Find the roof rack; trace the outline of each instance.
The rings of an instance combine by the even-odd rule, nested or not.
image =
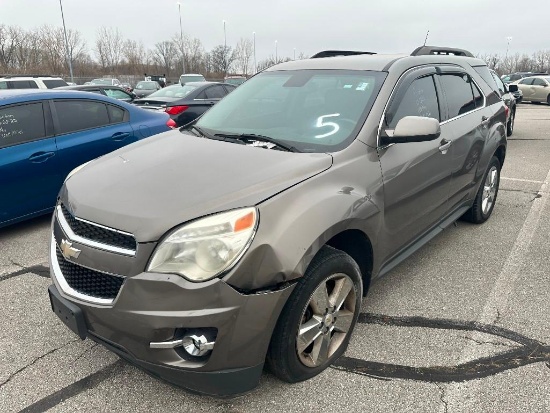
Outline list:
[[[311,58],[322,58],[340,56],[362,55],[364,54],[366,55],[370,55],[377,54],[374,52],[356,51],[334,50],[325,50],[327,51],[322,51],[315,54],[315,55],[311,56]]]
[[[414,50],[411,54],[411,56],[432,55],[449,55],[471,57],[475,57],[472,53],[466,50],[462,49],[448,47],[426,46],[420,46]]]
[[[0,74],[0,77],[3,78],[8,78],[27,77],[35,78],[42,77],[59,77],[57,76],[50,75],[36,74],[21,74],[13,75],[9,74],[5,75]]]

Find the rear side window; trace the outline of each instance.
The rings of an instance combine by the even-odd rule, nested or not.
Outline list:
[[[46,137],[44,115],[42,102],[19,105],[0,109],[0,148],[16,145],[40,139]]]
[[[43,83],[45,84],[48,89],[50,89],[63,86],[68,86],[68,85],[64,80],[60,79],[42,79]]]
[[[439,106],[438,99],[433,78],[432,76],[424,76],[413,81],[407,90],[401,101],[397,103],[397,107],[391,109],[387,115],[387,122],[390,129],[394,129],[401,118],[408,116],[417,116],[433,118],[440,120]]]
[[[122,109],[112,105],[107,105],[108,110],[110,118],[110,123],[119,123],[124,121],[125,113],[126,112]]]
[[[104,126],[110,123],[106,105],[104,103],[91,101],[67,100],[54,102],[59,123],[59,129],[58,133],[62,134]]]
[[[208,88],[205,92],[207,100],[208,99],[220,99],[226,95],[227,93],[223,87],[218,85]]]
[[[472,87],[472,82],[470,78],[467,74],[445,74],[440,76],[440,80],[447,99],[448,111],[449,118],[451,119],[466,113],[476,108],[476,101],[473,94]]]
[[[518,84],[531,85],[534,79],[535,78],[525,78],[518,82],[520,83]]]
[[[474,66],[473,68],[488,85],[494,90],[496,89],[497,84],[495,84],[495,80],[493,76],[487,67],[488,66]]]
[[[0,90],[4,89],[8,89],[8,86],[6,81],[0,81]]]
[[[546,82],[542,79],[539,78],[535,78],[532,84],[536,86],[546,86]]]
[[[105,88],[104,90],[106,95],[112,98],[119,99],[131,99],[130,95],[120,90],[116,89]]]

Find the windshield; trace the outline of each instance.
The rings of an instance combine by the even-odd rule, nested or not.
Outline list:
[[[181,76],[180,79],[180,83],[183,84],[189,82],[200,82],[205,81],[205,78],[201,75],[198,75],[194,76]]]
[[[155,92],[150,95],[149,94],[149,98],[156,97],[165,97],[182,98],[189,94],[192,91],[196,89],[196,86],[186,85],[183,86],[178,84],[179,85],[174,85],[166,87]]]
[[[157,83],[152,81],[141,81],[136,85],[136,89],[142,90],[143,89],[148,90],[153,89],[153,90],[157,88]]]
[[[95,79],[90,83],[97,85],[112,85],[112,80],[110,79]]]
[[[200,118],[197,125],[213,134],[255,134],[270,137],[304,152],[328,152],[343,149],[352,141],[366,118],[387,74],[383,72],[337,70],[301,70],[291,71],[263,72],[244,83],[213,107]]]
[[[245,78],[227,78],[226,80],[225,78],[225,83],[231,84],[234,85],[239,85],[243,83],[247,79]]]

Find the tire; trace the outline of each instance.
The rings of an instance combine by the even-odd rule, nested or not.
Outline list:
[[[467,221],[477,224],[480,224],[488,220],[494,208],[497,198],[500,179],[500,173],[501,167],[499,159],[495,156],[493,156],[484,175],[479,189],[474,200],[472,207],[464,214],[463,218]]]
[[[268,368],[280,379],[291,383],[306,380],[320,373],[345,352],[360,311],[362,295],[362,281],[360,269],[357,264],[347,253],[324,245],[312,261],[305,274],[299,281],[282,312],[273,333],[266,360]],[[300,335],[300,326],[304,330]]]
[[[510,120],[509,121],[507,125],[507,137],[512,136],[514,128],[515,114],[515,107],[511,112]]]
[[[547,97],[547,104],[550,105],[550,93]]]

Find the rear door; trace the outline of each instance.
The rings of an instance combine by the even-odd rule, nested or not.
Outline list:
[[[487,103],[487,99],[481,89],[470,76],[462,69],[458,67],[441,67],[438,77],[445,99],[447,110],[447,118],[441,123],[449,126],[453,134],[453,153],[449,160],[452,171],[449,200],[451,211],[457,208],[470,198],[472,186],[475,181],[475,174],[489,131],[495,120],[495,111]],[[502,108],[502,102],[494,90],[493,98]]]
[[[56,133],[56,139],[62,171],[63,178],[75,167],[133,142],[139,139],[130,124],[130,113],[125,109],[113,104],[92,100],[65,99],[52,101],[52,107],[54,114],[54,122]]]
[[[47,102],[33,102],[0,107],[0,224],[16,219],[53,208],[55,204],[56,197],[61,185],[58,167],[59,163],[49,108]]]
[[[544,79],[540,78],[534,78],[533,82],[531,87],[533,88],[533,99],[540,102],[541,101],[546,101],[547,97],[550,93],[550,89],[548,86],[548,84]]]
[[[518,82],[518,88],[522,91],[523,95],[523,99],[526,100],[531,101],[535,96],[535,90],[532,84],[534,80],[534,78],[524,78]]]

